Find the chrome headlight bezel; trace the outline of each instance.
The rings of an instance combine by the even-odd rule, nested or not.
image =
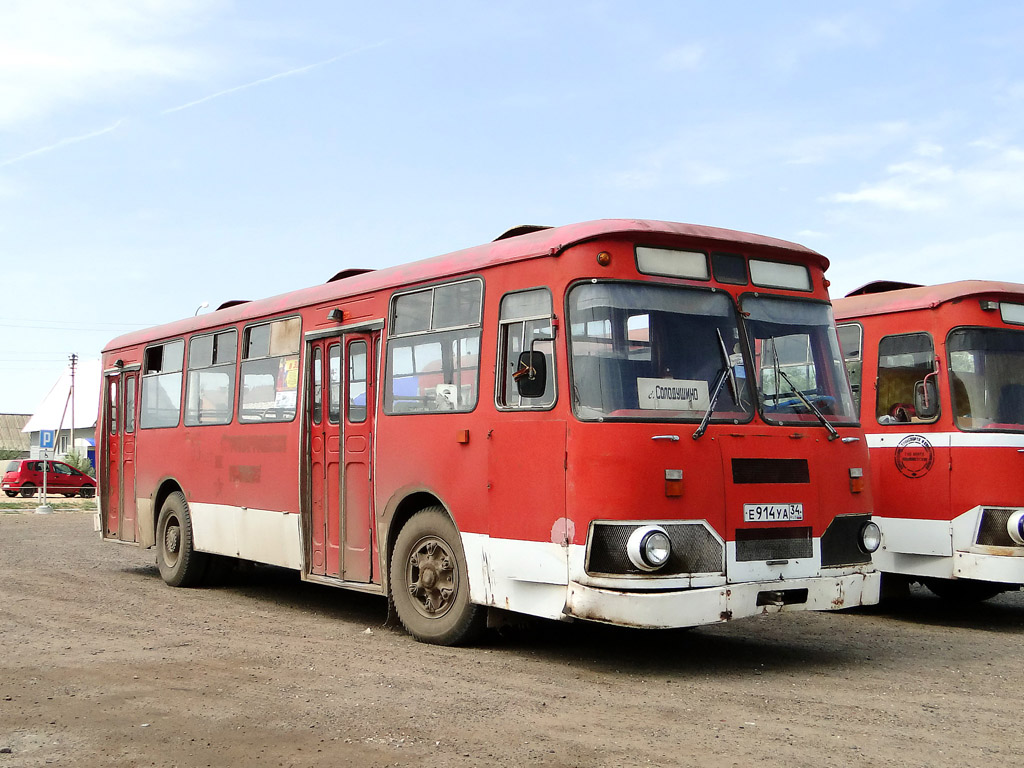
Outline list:
[[[631,563],[639,569],[648,572],[656,571],[665,566],[671,556],[671,540],[665,529],[657,525],[648,525],[636,528],[630,535],[626,543],[627,554]]]

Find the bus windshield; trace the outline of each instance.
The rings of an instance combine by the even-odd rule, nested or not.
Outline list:
[[[1021,372],[1024,368],[1024,331],[1003,329],[963,328],[950,332],[948,343],[950,381],[953,409],[958,428],[966,430],[983,429],[1024,429],[1024,383],[1021,379]]]
[[[569,314],[574,410],[581,419],[682,420],[700,421],[711,410],[711,421],[751,419],[754,401],[744,371],[736,309],[731,297],[725,292],[636,283],[593,283],[576,286],[569,294]]]
[[[761,405],[765,420],[774,423],[813,422],[856,423],[856,417],[834,325],[831,306],[825,303],[759,296],[744,298],[743,305],[747,335],[752,346]]]

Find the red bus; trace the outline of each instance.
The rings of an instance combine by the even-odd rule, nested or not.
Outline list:
[[[219,558],[237,558],[296,569],[305,580],[387,595],[403,625],[419,640],[441,643],[467,642],[503,610],[560,620],[582,619],[638,627],[684,627],[781,610],[832,609],[877,602],[879,577],[869,560],[878,537],[863,476],[869,454],[855,415],[826,288],[826,258],[799,245],[750,234],[676,223],[610,219],[555,228],[519,227],[482,246],[381,271],[345,270],[324,284],[259,301],[227,304],[210,313],[114,339],[103,351],[105,385],[98,430],[102,536],[156,548],[160,573],[169,585],[199,585]]]
[[[876,520],[884,537],[874,563],[898,589],[907,581],[920,581],[936,594],[950,599],[981,600],[1024,584],[1024,344],[1024,285],[982,281],[964,281],[931,286],[886,282],[871,283],[835,303],[839,333],[870,446]]]

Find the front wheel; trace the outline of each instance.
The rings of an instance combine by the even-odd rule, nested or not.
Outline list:
[[[1001,583],[981,581],[966,579],[948,579],[930,578],[924,580],[925,586],[934,594],[940,598],[954,602],[967,603],[981,602],[1006,591],[1007,586]]]
[[[486,610],[470,602],[467,566],[458,531],[444,510],[437,506],[424,509],[412,516],[399,531],[390,565],[390,595],[399,619],[407,631],[419,641],[442,645],[456,645],[470,642],[481,635],[486,625]]]
[[[17,496],[17,491],[6,490],[5,492],[8,497],[13,498]]]
[[[166,499],[161,508],[156,530],[157,563],[162,579],[171,587],[190,587],[199,585],[203,579],[207,564],[208,556],[195,550],[190,516],[187,502],[182,492],[174,492]]]

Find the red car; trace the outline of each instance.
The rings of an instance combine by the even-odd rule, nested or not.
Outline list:
[[[94,496],[97,483],[94,478],[65,463],[58,461],[46,461],[49,466],[46,475],[46,489],[48,493],[60,493],[67,497],[78,495],[87,498]],[[9,462],[0,485],[7,496],[14,497],[20,493],[22,497],[30,497],[43,488],[43,460],[22,459]]]

